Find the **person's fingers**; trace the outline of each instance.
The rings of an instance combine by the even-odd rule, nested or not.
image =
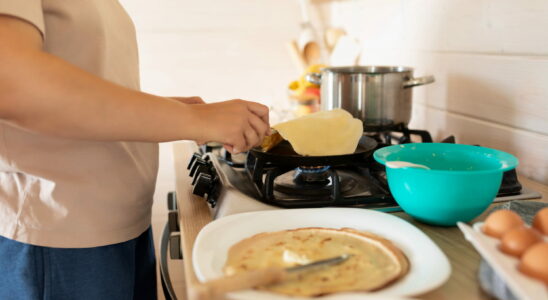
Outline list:
[[[240,153],[246,150],[247,150],[247,143],[246,138],[243,132],[242,132],[238,138],[233,139],[232,146],[232,152],[230,153],[236,154]]]
[[[261,119],[257,116],[253,114],[250,114],[250,119],[249,117],[250,124],[255,131],[259,137],[259,141],[258,143],[260,144],[264,138],[267,132],[271,131],[270,130],[267,124]],[[259,144],[256,144],[252,146],[255,146]]]
[[[228,144],[224,144],[223,147],[225,149],[229,152],[231,153],[235,150],[233,150],[233,146]]]
[[[205,104],[204,98],[203,100],[202,97],[195,96],[193,97],[188,97],[184,100],[183,101],[188,104]]]
[[[204,112],[204,117],[199,120],[205,120],[207,115],[208,126],[204,126],[203,133],[196,139],[221,142],[226,150],[235,154],[249,149],[261,143],[265,135],[271,134],[268,122],[268,108],[261,104],[237,99],[218,103],[193,106]],[[192,102],[204,102],[198,97],[189,97],[179,101]]]
[[[244,134],[246,142],[246,144],[245,149],[241,149],[245,151],[246,151],[258,144],[259,140],[259,136],[257,133],[253,128],[249,127],[249,128],[245,130]]]
[[[248,102],[248,106],[247,104],[248,109],[259,117],[268,125],[269,123],[269,110],[267,106],[254,102]]]
[[[262,119],[265,123],[267,126],[267,133],[271,132],[270,131],[269,128],[270,130],[269,115],[269,108],[265,106],[266,110],[267,110],[266,114],[262,117]]]
[[[201,97],[197,96],[192,96],[194,97],[189,97],[188,99],[189,103],[196,104],[205,104],[205,102]]]

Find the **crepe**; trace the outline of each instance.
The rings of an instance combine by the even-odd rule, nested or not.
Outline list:
[[[289,267],[304,264],[345,254],[353,254],[348,260],[340,264],[311,272],[300,274],[298,278],[277,284],[258,288],[265,290],[293,296],[317,296],[339,292],[352,291],[369,291],[381,288],[403,276],[408,272],[409,266],[405,255],[389,241],[373,234],[346,228],[340,229],[318,228],[302,228],[275,232],[261,233],[241,241],[230,248],[224,270],[226,275],[274,266],[281,267]]]
[[[262,142],[261,145],[261,151],[266,152],[278,145],[278,144],[284,140],[282,136],[277,131],[273,130],[272,131],[270,135],[265,137]]]
[[[293,148],[298,154],[308,156],[321,156],[349,154],[354,152],[363,133],[363,123],[359,120],[353,118],[351,114],[344,110],[339,109],[328,111],[321,111],[289,121],[277,124],[273,128],[278,131],[281,136],[290,143]]]

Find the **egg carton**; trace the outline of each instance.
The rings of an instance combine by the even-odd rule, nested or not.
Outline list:
[[[473,227],[459,221],[457,225],[464,234],[465,238],[470,242],[494,271],[506,285],[511,292],[510,294],[503,285],[493,286],[491,290],[495,290],[494,294],[500,298],[505,299],[540,300],[548,300],[548,289],[546,285],[540,281],[525,275],[518,270],[519,260],[515,257],[505,254],[498,249],[500,241],[497,239],[484,234],[482,230],[483,222],[474,223]],[[496,280],[494,282],[501,282]]]

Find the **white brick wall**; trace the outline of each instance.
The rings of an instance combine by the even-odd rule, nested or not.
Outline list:
[[[454,133],[460,143],[478,144],[507,151],[516,155],[520,160],[518,171],[531,178],[548,184],[548,90],[547,86],[548,78],[548,2],[535,0],[514,1],[510,0],[346,0],[330,2],[331,10],[326,22],[343,28],[360,40],[363,50],[360,63],[366,65],[408,65],[416,68],[416,75],[434,75],[437,83],[416,89],[414,93],[414,113],[411,126],[431,130],[438,139]]]
[[[182,0],[159,0],[155,1],[135,0],[123,0],[122,2],[134,19],[137,28],[141,59],[142,85],[144,91],[165,95],[198,95],[209,101],[216,101],[234,98],[242,98],[261,102],[268,105],[274,105],[280,101],[285,101],[287,83],[297,75],[284,46],[287,41],[296,37],[299,29],[299,15],[296,0],[202,0],[198,1]]]

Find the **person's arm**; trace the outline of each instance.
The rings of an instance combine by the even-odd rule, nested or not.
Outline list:
[[[200,142],[215,141],[234,146],[236,152],[245,150],[259,143],[268,131],[268,108],[261,104],[240,100],[235,100],[210,104],[190,104],[180,100],[155,96],[126,88],[102,79],[74,66],[59,58],[42,51],[42,39],[38,30],[28,23],[16,18],[0,15],[0,119],[14,126],[43,134],[69,138],[109,141],[135,141],[158,142],[187,139]]]
[[[189,104],[205,104],[205,101],[200,97],[196,96],[193,96],[189,97],[168,97],[174,99],[182,103]]]

